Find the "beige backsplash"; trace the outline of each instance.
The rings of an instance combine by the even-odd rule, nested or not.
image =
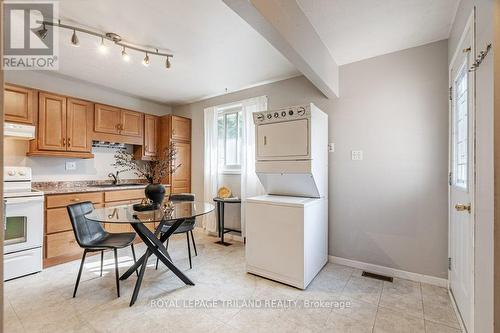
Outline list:
[[[27,166],[32,168],[33,176],[33,181],[68,181],[91,180],[105,180],[110,179],[106,176],[111,172],[116,172],[115,168],[110,165],[114,163],[114,156],[115,150],[108,148],[93,148],[95,159],[76,159],[45,157],[29,157],[25,155],[28,150],[28,141],[8,139],[4,139],[4,166]],[[76,162],[76,170],[66,171],[65,166],[66,161],[72,161]],[[138,178],[131,172],[124,172],[119,177],[123,179],[133,179]]]

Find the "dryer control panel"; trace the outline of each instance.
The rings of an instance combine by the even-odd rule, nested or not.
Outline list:
[[[255,112],[253,115],[254,122],[256,125],[265,123],[269,123],[287,121],[308,118],[310,118],[311,114],[310,107],[309,105],[304,105],[300,106],[294,106],[276,110],[260,112]]]

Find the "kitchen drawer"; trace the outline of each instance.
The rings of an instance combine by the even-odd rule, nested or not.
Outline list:
[[[49,235],[46,236],[46,258],[51,258],[61,256],[68,256],[80,254],[84,251],[79,247],[79,246],[75,239],[73,231],[67,231],[63,232]]]
[[[101,203],[103,200],[103,192],[91,192],[89,193],[78,193],[59,195],[50,195],[46,196],[46,208],[64,207],[70,204],[73,204],[79,202],[90,201],[94,203]]]
[[[71,222],[66,207],[62,208],[55,208],[46,210],[46,233],[49,234],[63,231],[72,230]]]
[[[110,202],[130,200],[139,199],[145,198],[144,189],[142,188],[140,189],[127,190],[117,191],[109,191],[104,193],[104,198],[106,203]]]

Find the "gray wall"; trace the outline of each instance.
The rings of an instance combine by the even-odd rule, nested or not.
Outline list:
[[[156,115],[164,115],[172,112],[171,106],[151,101],[135,96],[128,95],[113,89],[58,74],[54,72],[46,71],[5,71],[5,82],[16,84],[71,96],[105,104],[109,104],[115,106]]]
[[[476,110],[475,114],[476,126],[476,179],[474,208],[475,212],[475,243],[474,266],[475,278],[474,287],[475,299],[474,303],[475,311],[474,332],[493,332],[493,289],[494,277],[493,273],[494,227],[494,182],[493,143],[494,139],[493,118],[493,49],[475,73],[476,77]],[[475,57],[489,43],[493,42],[493,0],[461,0],[450,35],[448,57],[450,62],[457,48],[459,40],[474,6],[476,7],[476,48]]]
[[[447,40],[370,59],[340,67],[340,99],[328,100],[304,77],[298,77],[229,94],[174,108],[173,113],[193,118],[192,179],[193,190],[199,197],[203,197],[203,108],[267,94],[269,109],[312,102],[329,114],[329,141],[335,143],[335,152],[330,154],[329,205],[329,253],[332,255],[429,275],[447,278],[447,143],[448,121],[447,86]],[[363,150],[365,159],[361,161],[350,161],[350,150]]]
[[[111,165],[114,161],[114,150],[105,148],[93,148],[94,159],[72,159],[48,157],[27,157],[28,141],[5,140],[4,147],[4,165],[23,166],[28,166],[33,169],[33,181],[61,181],[84,180],[106,180],[109,172],[115,170]],[[49,72],[33,71],[6,71],[5,76],[6,82],[12,83],[89,100],[156,115],[170,114],[172,110],[170,106],[154,102],[133,96],[121,93],[115,90]],[[76,170],[69,171],[65,170],[65,161],[76,161]],[[123,179],[130,178],[138,178],[131,172],[121,174]]]

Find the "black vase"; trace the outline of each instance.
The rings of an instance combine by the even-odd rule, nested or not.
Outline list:
[[[146,197],[152,201],[156,206],[160,206],[162,203],[164,199],[165,195],[165,187],[161,184],[148,184],[145,189],[145,193]]]

